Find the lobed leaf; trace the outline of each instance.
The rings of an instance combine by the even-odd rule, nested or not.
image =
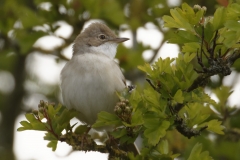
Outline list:
[[[223,27],[226,20],[226,15],[225,17],[226,13],[226,9],[224,7],[220,7],[219,9],[218,7],[214,14],[213,23],[212,21],[213,27],[215,31]]]
[[[164,59],[160,58],[152,65],[154,69],[155,72],[158,73],[160,73],[157,75],[161,74],[162,72],[170,74],[172,73],[172,69],[171,64],[174,60],[175,59],[171,59],[168,57]]]
[[[177,9],[171,9],[170,12],[172,16],[176,22],[180,27],[177,28],[182,28],[186,29],[186,30],[194,33],[194,29],[193,28],[190,24],[188,20],[181,16],[181,15],[178,11]]]
[[[149,113],[149,114],[144,115],[144,125],[146,128],[145,132],[144,130],[144,135],[148,140],[148,144],[151,145],[156,145],[160,140],[160,139],[166,135],[166,131],[169,127],[170,126],[170,122],[165,120],[160,120],[163,119],[157,116],[157,115],[153,113],[154,114]]]
[[[173,98],[177,103],[183,103],[184,99],[184,97],[182,95],[182,91],[179,89],[175,94]]]
[[[236,3],[231,3],[233,4],[229,4],[227,8],[227,15],[228,19],[237,20],[239,20],[240,14],[240,4]]]
[[[195,42],[199,42],[199,38],[190,32],[183,30],[178,30],[175,32],[174,33],[168,41],[170,43],[182,44],[186,43]]]
[[[48,141],[57,140],[57,137],[51,133],[50,132],[46,132],[48,133],[45,133],[44,140],[50,140]]]
[[[192,7],[187,4],[188,3],[183,3],[182,6],[182,13],[185,18],[188,19],[189,23],[193,25],[195,25],[200,24],[198,23],[202,20],[201,19],[204,15],[205,11],[202,9],[198,10],[195,14],[195,12]]]
[[[198,143],[193,147],[193,148],[188,159],[186,160],[213,160],[213,158],[209,156],[209,152],[207,151],[202,152],[202,144]]]
[[[218,134],[224,135],[223,134],[225,133],[223,131],[224,127],[220,124],[223,122],[216,120],[218,119],[216,119],[209,121],[207,124],[208,127],[207,130],[214,132]]]
[[[122,123],[118,116],[114,114],[109,113],[104,111],[103,111],[99,113],[98,114],[98,118],[95,124],[92,125],[93,128],[95,128],[107,126],[114,126],[116,127],[122,125]]]
[[[138,66],[138,70],[139,69],[143,71],[147,74],[151,76],[153,75],[153,71],[150,65],[151,64],[146,63],[144,66]]]
[[[177,23],[171,16],[166,15],[161,18],[165,21],[163,22],[165,22],[164,27],[175,28],[180,28],[182,27],[178,24]]]
[[[151,145],[156,145],[159,141],[160,139],[166,135],[166,131],[169,127],[170,126],[170,122],[168,121],[162,121],[161,123],[157,123],[159,124],[154,126],[156,127],[151,128],[147,128],[144,132],[144,134],[147,138],[148,139],[148,143]]]
[[[191,42],[187,43],[184,43],[184,46],[182,48],[182,52],[186,52],[195,53],[200,49],[200,43],[196,42]]]
[[[52,140],[54,141],[50,141],[47,145],[47,147],[52,148],[52,151],[55,151],[57,147],[58,141],[59,140]]]
[[[21,128],[20,126],[17,130],[17,131],[32,130],[45,131],[47,130],[45,124],[46,123],[41,122],[35,118],[37,117],[33,116],[35,115],[31,113],[27,113],[26,115],[25,113],[25,116],[28,121],[22,121],[19,123],[23,126]]]
[[[146,89],[142,92],[144,92],[144,100],[150,104],[154,107],[160,108],[160,106],[159,101],[160,97],[159,93],[152,89]]]
[[[231,48],[236,44],[237,44],[240,39],[239,36],[240,38],[240,29],[239,31],[235,31],[229,30],[227,31],[223,33],[222,32],[222,37],[226,38],[225,39],[223,42],[223,43],[227,48]]]
[[[187,64],[188,63],[193,60],[196,56],[196,53],[191,53],[193,54],[187,53],[185,54],[184,55],[184,60]],[[192,66],[192,65],[191,64],[191,66]]]

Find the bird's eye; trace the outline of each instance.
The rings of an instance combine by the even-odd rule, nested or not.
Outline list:
[[[106,36],[102,34],[100,36],[99,34],[99,38],[102,40],[105,40],[106,38]]]

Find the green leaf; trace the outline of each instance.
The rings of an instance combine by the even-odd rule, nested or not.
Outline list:
[[[174,58],[170,59],[169,57],[164,59],[160,58],[152,65],[154,68],[154,73],[159,76],[159,74],[162,74],[162,72],[171,74],[172,73],[172,69],[171,64],[175,59]],[[157,75],[156,77],[158,78]],[[154,78],[153,76],[152,78]]]
[[[146,130],[144,132],[145,137],[147,137],[149,145],[156,145],[159,141],[160,139],[166,135],[166,131],[169,127],[170,126],[170,122],[165,120],[160,120],[163,118],[159,117],[158,116],[158,115],[153,113],[149,113],[149,114],[144,115],[144,125],[146,128]]]
[[[182,48],[182,52],[186,52],[195,53],[200,49],[200,43],[195,42],[191,42],[189,43],[185,43],[183,47]]]
[[[26,119],[30,122],[36,122],[37,120],[33,114],[32,113],[29,113],[25,114]]]
[[[55,116],[57,112],[56,108],[57,109],[56,107],[55,109],[53,105],[49,105],[48,104],[47,109],[48,117],[49,115],[50,119],[54,119]],[[59,109],[59,108],[58,107],[58,109]]]
[[[193,147],[193,148],[188,159],[186,160],[213,160],[213,158],[209,156],[209,152],[207,151],[202,152],[202,144],[198,143]]]
[[[58,109],[54,111],[55,113],[53,114],[58,115],[57,118],[57,123],[61,125],[65,124],[63,123],[68,123],[72,118],[76,117],[79,113],[75,110],[71,109],[72,110],[68,110],[68,109],[64,107],[64,108],[61,113],[60,111],[59,113],[59,109]],[[56,117],[55,118],[56,120]]]
[[[211,43],[211,41],[213,38],[215,34],[214,27],[212,23],[207,23],[205,27],[204,28],[204,39],[207,43]],[[201,28],[200,34],[202,34],[202,30]]]
[[[32,126],[29,122],[25,121],[21,121],[20,124],[24,127],[28,129],[32,129]]]
[[[190,24],[188,20],[187,20],[179,14],[178,10],[176,9],[171,9],[170,12],[172,16],[176,22],[180,27],[177,28],[182,28],[186,29],[186,30],[194,33],[194,29],[193,28]]]
[[[190,7],[187,3],[183,3],[182,6],[182,10],[185,12],[187,13],[185,14],[194,15],[195,13],[192,7]]]
[[[166,135],[166,131],[169,127],[170,126],[170,122],[168,121],[162,121],[162,122],[157,124],[153,129],[153,127],[149,128],[148,128],[144,131],[144,135],[148,138],[148,143],[151,145],[156,145],[159,141],[160,139]]]
[[[159,108],[160,106],[159,101],[160,97],[159,93],[152,89],[145,89],[144,92],[144,97],[146,101],[150,104],[151,104],[155,107]]]
[[[138,110],[136,110],[133,114],[131,120],[131,125],[135,126],[140,125],[142,125],[144,121],[143,120],[142,113],[143,115],[142,111]]]
[[[227,15],[228,19],[239,20],[240,14],[240,6],[239,2],[237,3],[231,3],[228,5],[227,12],[228,10]]]
[[[226,20],[226,9],[224,7],[220,7],[219,9],[218,7],[214,14],[213,23],[212,21],[213,25],[215,31],[223,27],[224,24]]]
[[[183,103],[184,97],[182,95],[182,91],[179,89],[175,94],[173,98],[176,102],[181,103]]]
[[[95,124],[92,125],[93,128],[95,128],[107,126],[114,126],[116,127],[122,125],[122,123],[118,116],[114,114],[109,113],[104,111],[103,111],[99,113],[98,114],[98,118]]]
[[[41,122],[38,120],[36,118],[32,113],[28,113],[26,114],[25,115],[25,116],[28,121],[22,121],[19,123],[23,126],[21,127],[20,127],[16,130],[18,131],[31,130],[46,131],[46,128],[45,123]]]
[[[176,22],[171,16],[165,15],[162,17],[164,21],[165,22],[164,27],[175,28],[181,28],[181,26],[177,23]]]
[[[57,147],[58,140],[52,140],[54,141],[50,141],[47,146],[47,147],[52,148],[52,151],[55,151]]]
[[[226,47],[230,48],[232,47],[239,41],[240,31],[236,32],[237,31],[233,31],[229,30],[231,31],[227,31],[223,33],[222,34],[222,35],[225,39],[223,42]]]
[[[209,117],[212,112],[209,106],[204,106],[200,103],[191,103],[187,105],[189,106],[183,108],[180,112],[181,117],[185,117],[183,118],[186,119],[187,124],[189,127],[193,127],[195,125],[199,125],[198,128],[200,128],[204,126],[199,124],[201,124]]]
[[[192,59],[196,57],[196,53],[192,53],[192,54],[189,53],[185,53],[184,56],[184,60],[186,63],[190,63],[188,62],[192,61]]]
[[[169,148],[168,141],[167,140],[164,140],[160,141],[160,142],[157,147],[158,149],[157,150],[162,154],[168,154],[169,152]]]
[[[224,26],[233,31],[239,31],[240,29],[240,23],[237,21],[233,20],[230,20],[226,21],[226,22]]]
[[[136,138],[137,137],[132,137],[125,135],[127,136],[124,136],[120,138],[120,142],[121,144],[125,143],[129,144],[134,143],[134,142]]]
[[[134,110],[136,110],[141,102],[142,102],[142,97],[140,93],[142,91],[139,91],[139,87],[137,87],[137,88],[133,90],[130,96],[130,100],[129,98],[130,103],[132,106]]]
[[[115,131],[111,132],[111,136],[112,134],[115,138],[119,138],[124,136],[127,135],[127,132],[125,128],[120,128]]]
[[[150,65],[151,64],[145,63],[145,65],[143,66],[138,66],[138,70],[139,69],[150,75],[154,74],[153,73],[153,71]]]
[[[187,20],[188,18],[189,23],[193,25],[198,25],[200,21],[204,14],[204,10],[202,9],[198,10],[196,14],[193,9],[193,8],[186,3],[183,3],[182,6],[182,13]]]
[[[120,140],[118,141],[122,144],[125,143],[134,143],[134,142],[137,137],[137,135],[133,136],[129,136],[126,128],[118,128],[118,129],[112,132],[111,131],[111,135],[115,138]]]
[[[44,140],[52,141],[53,140],[57,140],[57,136],[56,138],[55,135],[51,134],[53,133],[47,132],[49,133],[45,133]]]
[[[223,122],[216,120],[218,119],[216,119],[209,121],[207,124],[208,127],[207,130],[214,132],[218,134],[224,135],[223,134],[225,133],[223,131],[224,127],[220,124]]]
[[[187,30],[188,31],[192,33],[195,33],[194,26],[199,24],[199,21],[200,23],[202,17],[203,17],[205,12],[204,9],[201,9],[197,11],[197,13],[194,12],[193,8],[188,5],[187,3],[183,3],[182,5],[182,9],[178,8],[172,9],[170,11],[172,17],[168,16],[163,16],[163,19],[165,23],[164,27],[177,28],[182,29],[182,28]]]
[[[215,93],[221,104],[222,105],[226,104],[227,101],[229,97],[233,92],[231,87],[226,86],[222,86],[220,87],[219,87],[213,90],[213,93]]]
[[[195,42],[199,42],[199,38],[193,34],[187,31],[183,30],[178,30],[175,32],[174,33],[168,41],[170,43],[182,44],[186,43]]]
[[[80,125],[75,129],[74,133],[82,135],[80,134],[82,134],[86,132],[88,128],[88,126],[86,125]]]

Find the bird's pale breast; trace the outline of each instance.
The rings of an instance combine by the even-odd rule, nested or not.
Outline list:
[[[118,65],[113,60],[109,58],[105,55],[100,55],[85,53],[87,54],[82,54],[74,55],[72,59],[66,64],[61,73],[61,85],[63,100],[65,105],[69,108],[73,108],[80,112],[79,119],[84,122],[88,124],[92,124],[97,120],[97,115],[100,111],[104,111],[113,112],[115,104],[118,100],[116,93],[118,91],[122,91],[125,87],[124,81],[124,77]]]

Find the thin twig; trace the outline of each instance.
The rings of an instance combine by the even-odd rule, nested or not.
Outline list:
[[[162,40],[162,41],[158,47],[158,48],[153,50],[154,54],[153,55],[149,61],[148,63],[152,63],[155,59],[157,56],[159,51],[162,47],[166,41],[167,40]]]
[[[226,56],[229,52],[230,50],[231,52],[232,48],[228,48],[225,52],[221,57],[222,58]]]
[[[152,83],[150,79],[146,79],[146,80],[150,85],[152,88],[158,92],[157,89]]]
[[[218,29],[215,33],[215,36],[214,36],[212,49],[210,53],[210,58],[214,58],[214,52],[217,45],[216,43],[218,35]]]

